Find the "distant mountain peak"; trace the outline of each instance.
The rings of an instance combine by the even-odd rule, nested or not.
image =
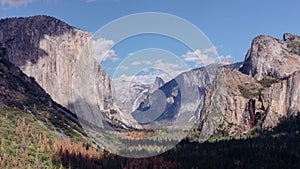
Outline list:
[[[157,75],[153,84],[152,84],[149,90],[150,93],[152,93],[156,90],[158,89],[165,84],[164,80],[160,77],[158,76]]]

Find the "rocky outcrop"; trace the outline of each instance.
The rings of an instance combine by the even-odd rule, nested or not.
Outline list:
[[[206,89],[204,107],[201,112],[201,116],[199,121],[202,129],[201,138],[205,139],[218,131],[226,131],[229,136],[241,136],[249,133],[253,128],[258,127],[265,128],[270,127],[274,127],[279,123],[281,119],[297,115],[300,111],[300,81],[299,74],[300,62],[300,57],[297,52],[299,52],[298,44],[299,36],[288,34],[284,34],[284,41],[278,40],[268,36],[260,36],[254,39],[251,47],[246,56],[244,64],[239,71],[228,66],[222,67],[218,70],[212,86]]]
[[[204,138],[216,132],[216,129],[227,131],[229,135],[234,136],[238,135],[242,135],[248,131],[255,126],[260,126],[265,117],[267,106],[261,92],[262,86],[253,78],[242,73],[237,70],[223,67],[218,70],[213,86],[206,90],[206,94],[204,107],[201,113],[201,117],[199,121],[203,123],[201,137]]]
[[[111,81],[109,76],[94,59],[93,54],[92,38],[91,34],[70,26],[63,22],[51,17],[45,16],[33,16],[35,17],[8,19],[0,20],[0,40],[7,49],[7,59],[18,67],[29,76],[33,76],[36,80],[54,100],[74,112],[78,113],[79,117],[101,127],[102,123],[100,111],[108,111],[114,108],[112,94]]]
[[[200,121],[202,124],[202,132],[201,138],[205,138],[210,136],[218,130],[221,131],[227,131],[229,136],[241,136],[249,133],[253,128],[258,127],[264,128],[277,126],[281,119],[297,115],[300,111],[299,87],[300,81],[299,76],[299,72],[296,72],[284,80],[269,80],[259,81],[236,70],[225,68],[220,68],[214,83],[214,86],[206,90],[206,101],[202,110]]]
[[[247,54],[245,60],[243,67],[242,67],[240,71],[251,76],[258,80],[261,80],[269,76],[276,78],[286,78],[293,74],[295,71],[300,70],[300,58],[299,54],[300,44],[299,37],[289,34],[284,34],[284,40],[279,40],[269,36],[262,35],[257,37],[253,40],[252,45]]]

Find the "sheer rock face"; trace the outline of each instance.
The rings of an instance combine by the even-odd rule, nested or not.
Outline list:
[[[284,41],[280,40],[267,36],[262,35],[257,37],[253,40],[252,45],[248,52],[246,56],[244,65],[241,69],[242,72],[251,76],[258,80],[261,80],[266,77],[269,76],[282,79],[282,78],[286,78],[293,74],[295,71],[300,70],[300,51],[299,53],[300,45],[300,39],[298,36],[289,34],[284,34]]]
[[[113,108],[113,101],[111,95],[111,90],[110,77],[94,60],[93,55],[92,36],[88,33],[70,26],[54,18],[46,16],[34,16],[34,17],[10,19],[0,20],[0,42],[2,42],[7,50],[7,59],[18,67],[26,74],[35,78],[36,80],[55,101],[68,108],[72,111],[78,113],[80,117],[96,124],[103,125],[99,114],[100,110],[105,110]]]
[[[232,136],[240,136],[247,133],[257,126],[264,128],[269,127],[274,127],[279,123],[281,118],[293,116],[297,115],[300,111],[300,58],[297,52],[300,51],[298,44],[299,36],[288,34],[284,34],[284,42],[267,36],[260,36],[254,39],[252,46],[245,59],[245,63],[239,71],[228,66],[219,68],[216,76],[214,80],[213,85],[207,88],[205,94],[204,104],[199,121],[202,126],[202,138],[208,137],[219,129],[228,131],[228,134]]]
[[[279,122],[279,118],[285,117],[296,116],[300,111],[300,71],[297,71],[287,78],[283,80],[282,80],[278,83],[273,84],[266,92],[266,95],[269,102],[268,113],[266,117],[265,122],[263,125],[264,127],[268,127],[268,126],[272,127],[276,126]]]
[[[203,139],[208,137],[212,134],[216,132],[217,129],[227,131],[230,136],[241,136],[250,132],[253,128],[258,126],[262,128],[273,127],[277,126],[281,118],[285,117],[296,116],[300,111],[300,70],[294,73],[284,80],[279,80],[267,87],[258,82],[255,78],[246,75],[236,70],[228,68],[220,68],[213,85],[206,89],[204,104],[199,121],[202,123],[202,129],[201,138]]]
[[[22,110],[29,113],[34,116],[37,121],[45,127],[46,127],[55,134],[60,137],[68,138],[65,134],[73,133],[79,136],[81,135],[85,140],[86,138],[81,134],[84,134],[76,115],[54,101],[51,98],[40,85],[36,82],[34,78],[29,77],[25,74],[17,67],[6,59],[5,58],[6,53],[6,49],[0,42],[0,104],[0,108],[12,108]],[[66,127],[64,130],[58,131],[59,130],[54,131],[52,126],[57,129],[57,128]],[[40,114],[47,109],[47,114]],[[51,129],[49,126],[52,122],[52,125]]]
[[[254,102],[258,100],[258,98],[246,98],[240,93],[239,86],[245,86],[249,87],[258,88],[259,86],[254,79],[234,69],[226,68],[220,68],[218,71],[214,81],[214,85],[207,89],[205,98],[204,107],[202,111],[200,121],[203,122],[202,131],[202,137],[209,136],[214,133],[217,128],[228,131],[230,135],[241,135],[244,131],[248,131],[250,129],[254,119],[251,119],[249,108],[250,108],[250,102]],[[263,106],[255,104],[257,109]],[[252,99],[254,101],[249,101]]]

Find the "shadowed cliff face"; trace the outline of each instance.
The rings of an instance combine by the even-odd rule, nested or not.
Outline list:
[[[41,124],[46,127],[54,133],[60,136],[65,136],[65,134],[73,138],[78,137],[82,137],[79,135],[85,134],[78,120],[76,115],[65,108],[51,99],[51,98],[39,84],[35,80],[35,79],[26,75],[17,67],[6,59],[5,60],[6,50],[0,43],[0,108],[13,108],[22,110],[33,115],[36,120]],[[55,127],[56,131],[53,131]],[[62,131],[61,128],[65,128]]]
[[[102,125],[101,120],[93,118],[99,116],[100,111],[108,111],[114,108],[113,103],[111,85],[111,81],[109,76],[94,59],[93,54],[94,54],[91,34],[70,26],[63,22],[51,17],[45,16],[36,16],[32,17],[0,20],[0,41],[7,50],[6,58],[21,69],[24,73],[35,78],[36,80],[54,100],[85,118],[85,120],[90,121],[100,126]],[[133,122],[129,117],[125,124]]]
[[[193,126],[196,121],[191,120],[199,118],[203,103],[203,100],[205,92],[205,88],[211,84],[210,79],[213,73],[209,74],[209,70],[214,67],[217,69],[218,65],[215,65],[208,68],[200,68],[196,69],[186,72],[182,73],[162,86],[157,90],[149,95],[139,106],[136,111],[133,112],[133,116],[138,122],[146,124],[150,123],[163,125],[167,126],[175,125],[173,126],[180,127]]]
[[[76,34],[76,33],[72,27],[60,21],[50,17],[46,16],[33,16],[35,17],[5,19],[0,21],[0,38],[1,42],[5,45],[7,53],[6,57],[10,61],[19,67],[24,66],[29,63],[36,64],[41,57],[50,56],[48,51],[44,49],[40,46],[41,41],[51,36],[60,36],[66,33]],[[53,45],[59,46],[62,42]]]

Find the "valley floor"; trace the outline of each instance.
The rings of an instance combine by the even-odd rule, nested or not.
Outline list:
[[[183,141],[171,150],[157,156],[146,158],[135,159],[122,157],[98,150],[90,146],[90,144],[83,142],[72,142],[67,139],[63,139],[58,137],[35,121],[31,115],[15,109],[0,109],[0,134],[1,138],[0,147],[0,164],[1,168],[103,168],[107,169],[122,168],[164,168],[168,169],[173,168],[241,168],[245,169],[264,168],[276,169],[289,168],[300,168],[300,116],[284,121],[272,131],[257,130],[253,131],[253,137],[246,139],[230,139],[211,142],[206,142],[201,144],[187,140]]]

